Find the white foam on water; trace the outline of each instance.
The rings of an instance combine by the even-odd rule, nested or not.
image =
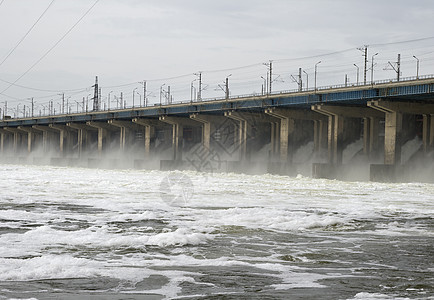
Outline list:
[[[362,234],[383,235],[433,236],[429,229],[415,226],[409,221],[419,218],[431,218],[434,213],[434,184],[399,184],[342,182],[333,180],[319,180],[301,176],[294,178],[270,175],[252,176],[237,174],[217,174],[207,175],[196,172],[181,172],[193,181],[195,194],[185,207],[172,207],[160,199],[159,182],[170,173],[157,171],[139,171],[95,170],[68,168],[0,166],[0,204],[9,204],[11,208],[0,209],[2,225],[11,228],[24,228],[27,232],[5,231],[0,236],[0,280],[27,280],[105,276],[137,282],[152,275],[162,275],[168,277],[168,284],[152,292],[170,297],[180,295],[182,282],[194,283],[195,274],[178,270],[184,268],[240,267],[259,270],[257,274],[278,277],[283,283],[274,285],[274,289],[288,289],[298,287],[323,287],[318,281],[324,278],[336,277],[340,274],[318,274],[278,260],[274,254],[259,258],[240,255],[201,259],[185,254],[197,245],[213,245],[213,240],[229,238],[232,228],[240,228],[244,238],[252,238],[250,230],[256,230],[252,235],[259,236],[258,232],[307,234],[322,237],[327,231],[353,230],[351,243],[357,239],[357,222],[365,220],[408,219],[409,223],[385,222]],[[134,248],[141,250],[127,255],[116,255],[115,249]],[[75,227],[71,230],[61,230],[64,226],[56,223],[86,224],[83,228]],[[17,208],[12,205],[35,204],[35,208]],[[378,294],[356,294],[359,300]],[[97,253],[94,258],[86,253],[86,248]],[[261,245],[262,241],[253,241],[254,246]]]
[[[352,298],[348,298],[347,300],[353,299],[358,300],[393,300],[410,300],[410,298],[408,298],[398,297],[393,295],[389,295],[378,293],[361,292],[357,294]]]
[[[101,263],[82,258],[77,258],[67,255],[48,255],[27,259],[8,259],[0,258],[0,280],[5,281],[22,281],[44,279],[69,278],[78,278],[93,277],[99,275],[98,269],[101,267]]]
[[[121,235],[116,233],[111,233],[108,228],[89,228],[84,230],[70,231],[53,230],[50,226],[42,226],[35,229],[28,231],[23,234],[12,233],[0,235],[0,243],[6,245],[15,245],[14,249],[23,249],[20,251],[16,251],[15,255],[23,255],[29,252],[36,253],[41,252],[47,247],[73,247],[112,248],[126,247],[143,248],[147,246],[157,246],[162,247],[173,246],[196,245],[203,243],[212,238],[210,235],[196,232],[192,232],[188,229],[183,228],[179,228],[175,230],[156,234],[150,233],[146,233]],[[13,251],[8,252],[8,248],[0,249],[4,250],[0,254],[9,254],[8,257],[12,257]]]

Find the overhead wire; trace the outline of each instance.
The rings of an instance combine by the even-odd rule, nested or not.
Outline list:
[[[355,47],[338,51],[303,57],[287,59],[270,60],[277,63],[274,70],[283,73],[291,73],[284,70],[286,69],[295,68],[297,61],[305,60],[346,53],[353,51],[357,52]],[[252,79],[254,73],[257,74],[254,68],[263,67],[264,63],[257,63],[233,68],[214,70],[202,71],[202,74],[206,75],[221,72],[233,72],[238,76],[237,77],[249,74],[246,79]],[[424,38],[379,44],[372,44],[368,47],[374,47],[417,42],[434,39],[434,37],[428,37]],[[197,73],[190,73],[177,76],[146,80],[148,82],[161,82],[185,78],[194,76]],[[344,68],[347,65],[342,63],[330,67],[330,60],[329,63],[321,68],[330,69],[322,73],[333,73],[333,70],[350,71],[350,67]],[[133,82],[125,84],[112,86],[101,86],[101,88],[108,89],[114,89],[139,84],[139,82]],[[218,80],[215,76],[206,77],[202,79],[205,81],[212,82]],[[356,54],[345,55],[345,59],[356,58]],[[342,58],[336,57],[331,59],[331,61],[341,61]],[[55,91],[51,90],[45,90],[32,88],[28,88],[40,91]],[[305,68],[306,71],[312,71],[313,67],[309,68]],[[393,51],[391,50],[385,50],[386,54]],[[170,85],[176,85],[176,82],[170,82]],[[432,53],[433,51],[422,54],[424,55]],[[242,80],[233,78],[232,80],[242,81]],[[77,91],[82,89],[76,89],[68,91]],[[14,84],[16,86],[26,88],[26,87]],[[94,4],[89,10],[95,5],[99,0],[94,3]],[[379,62],[383,60],[379,59],[375,60]],[[264,72],[266,72],[267,68],[264,68]],[[78,22],[85,17],[83,16]],[[418,47],[422,49],[426,47]],[[277,72],[273,74],[278,74]]]
[[[12,54],[24,40],[30,33],[42,18],[46,13],[55,1],[56,0],[52,0],[49,4],[48,6],[34,23],[26,33],[18,42],[10,51],[6,56],[0,63],[0,66],[4,64],[4,63]],[[1,1],[3,2],[5,0]],[[1,6],[1,2],[0,4]]]
[[[60,44],[73,29],[82,21],[93,8],[100,0],[96,0],[92,5],[73,25],[45,54],[39,59],[27,70],[20,76],[11,84],[1,92],[0,93],[1,94],[2,94],[15,84],[22,78],[27,74],[40,62],[53,50],[54,50],[56,46]]]

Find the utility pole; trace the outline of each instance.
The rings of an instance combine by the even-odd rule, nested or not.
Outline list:
[[[302,89],[302,68],[299,68],[299,77],[298,75],[299,79],[299,90],[301,93]]]
[[[34,115],[34,99],[32,96],[31,101],[31,116],[33,119]]]
[[[65,107],[65,95],[66,94],[62,93],[62,114],[64,114],[65,110],[64,111]],[[32,109],[32,117],[33,115],[33,107]],[[33,97],[32,100],[33,102]]]
[[[93,101],[94,99],[93,106],[93,111],[97,111],[99,106],[98,99],[99,101],[99,97],[98,80],[98,76],[96,76],[95,81],[94,90],[94,94]]]
[[[302,80],[301,73],[302,75],[302,70],[300,67],[299,70],[298,78],[295,78],[292,74],[291,76],[292,80],[296,83],[297,83],[298,87],[298,91],[301,92],[302,90]]]
[[[100,87],[98,91],[99,91],[98,96],[98,105],[97,109],[99,110],[101,109],[101,105],[102,101],[101,102],[102,98],[102,88]]]
[[[359,50],[363,52],[364,60],[364,85],[366,85],[367,75],[367,70],[368,54],[368,45],[365,45],[364,48],[356,48]]]
[[[398,56],[396,64],[396,69],[395,66],[389,61],[388,63],[397,74],[397,81],[400,81],[400,72],[401,60],[401,56],[399,53]],[[383,69],[386,70],[387,70],[387,68]]]
[[[400,77],[401,61],[401,56],[402,55],[398,54],[397,63],[397,81],[400,81]]]
[[[228,77],[231,76],[230,74],[227,78],[226,76],[225,83],[225,97],[227,101],[229,98],[229,90]]]
[[[144,107],[148,106],[147,105],[147,100],[146,93],[147,87],[146,85],[147,83],[144,79],[143,84],[143,93],[144,103]]]
[[[123,101],[123,92],[121,92],[120,95],[120,107],[122,110],[122,104],[124,109],[125,107],[126,109],[126,105]]]
[[[198,76],[199,82],[199,87],[197,93],[197,100],[200,101],[202,100],[202,94],[201,96],[202,88],[202,71],[199,72],[194,74],[194,75]]]
[[[267,73],[269,74],[267,74],[268,76],[267,75],[268,83],[268,94],[271,94],[272,90],[272,60],[270,60],[269,63],[264,63],[263,65],[267,66],[269,69]]]

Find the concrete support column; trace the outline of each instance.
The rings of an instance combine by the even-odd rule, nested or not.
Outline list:
[[[146,127],[145,128],[145,156],[148,157],[150,156],[151,141],[155,136],[155,128],[157,125],[158,121],[154,120],[147,119],[133,118],[132,121],[135,124]]]
[[[380,118],[376,117],[366,117],[362,119],[364,120],[363,124],[363,142],[364,146],[363,148],[364,154],[371,158],[375,157],[379,147],[379,128]]]
[[[3,129],[0,129],[0,153],[2,153],[3,154],[7,148],[10,148],[10,144],[9,146],[10,141],[10,137],[12,136],[11,132],[9,132]]]
[[[428,104],[408,102],[395,102],[380,100],[368,102],[368,106],[385,113],[385,143],[384,147],[385,155],[385,159],[384,163],[388,165],[395,165],[401,163],[402,125],[402,120],[403,114],[423,115],[424,117],[423,133],[424,141],[424,149],[429,149],[433,139],[432,136],[432,129],[433,127],[431,119],[431,115],[434,114],[434,104]]]
[[[271,122],[271,147],[270,151],[273,158],[274,156],[275,158],[276,154],[280,153],[279,149],[280,141],[280,122]]]
[[[131,132],[134,130],[138,130],[140,127],[136,124],[132,122],[127,121],[115,120],[109,120],[108,123],[109,124],[120,129],[120,147],[121,151],[124,151],[126,146],[127,142],[131,142],[132,138],[131,137]]]
[[[105,122],[101,122],[90,121],[86,122],[86,125],[94,128],[97,129],[98,133],[97,143],[98,151],[98,155],[100,156],[102,155],[106,140],[108,136],[108,130],[112,130],[112,126]]]
[[[53,139],[56,138],[55,135],[59,134],[58,131],[48,126],[34,125],[31,127],[39,132],[42,132],[42,139],[43,151],[46,152],[52,150],[53,146]]]
[[[34,131],[31,127],[18,126],[18,129],[24,132],[26,132],[27,138],[27,153],[29,154],[32,152],[33,148],[33,143],[35,138]]]
[[[197,122],[191,120],[186,118],[167,116],[160,116],[159,119],[161,121],[172,125],[172,142],[173,156],[173,160],[178,161],[182,161],[183,139],[183,132],[184,126],[197,126]]]
[[[0,131],[0,153],[4,154],[2,153],[4,153],[4,149],[5,139],[6,134],[2,131],[1,133]]]
[[[2,128],[7,132],[11,132],[9,133],[13,134],[13,139],[12,150],[14,153],[18,153],[21,152],[21,147],[23,143],[24,138],[23,137],[24,133],[25,134],[27,138],[27,132],[22,132],[24,131],[17,129],[19,128],[7,127]],[[27,148],[27,142],[26,144],[26,150]]]
[[[67,126],[77,130],[77,149],[78,157],[82,157],[84,152],[88,146],[89,144],[89,131],[91,130],[95,130],[95,128],[84,124],[74,123],[71,122],[66,124]]]
[[[328,142],[327,136],[328,128],[327,123],[328,125],[328,119],[327,122],[324,120],[314,120],[314,149],[316,154],[319,155],[322,151],[322,150],[327,148],[327,140]]]
[[[251,130],[251,125],[245,117],[241,114],[237,112],[233,111],[227,111],[224,113],[225,117],[226,117],[230,118],[238,122],[238,132],[236,140],[236,146],[239,150],[239,161],[243,161],[248,159],[247,154],[247,138],[250,134]]]
[[[202,144],[205,150],[205,151],[209,151],[211,148],[211,140],[212,134],[214,134],[219,127],[223,126],[223,125],[225,121],[225,117],[218,116],[199,114],[195,113],[195,114],[190,115],[190,118],[195,121],[202,123]]]
[[[49,127],[54,130],[57,130],[59,133],[59,149],[61,156],[65,156],[67,153],[72,151],[73,141],[71,128],[64,125],[50,124]]]
[[[423,139],[424,151],[426,154],[434,150],[434,114],[423,114]]]
[[[299,146],[301,140],[303,139],[301,130],[297,130],[300,128],[300,121],[307,120],[314,120],[319,121],[326,118],[312,111],[304,110],[286,109],[273,107],[265,109],[265,113],[279,120],[279,145],[280,161],[284,163],[291,163],[295,152]],[[314,128],[314,140],[318,138],[318,136],[315,137],[315,132],[319,133]]]
[[[382,114],[375,110],[365,107],[344,107],[319,104],[321,105],[313,105],[311,109],[328,117],[328,155],[329,163],[338,165],[342,164],[342,156],[344,148],[351,142],[357,140],[360,136],[360,129],[358,125],[362,117],[365,121],[364,126],[364,147],[365,154],[369,152],[372,147],[373,150],[378,140],[378,127],[376,118],[382,117]],[[371,121],[372,118],[376,121]]]

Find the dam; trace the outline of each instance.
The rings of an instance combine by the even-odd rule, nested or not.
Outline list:
[[[165,170],[186,169],[207,172],[221,171],[253,173],[267,173],[295,176],[300,173],[317,178],[342,179],[360,179],[363,172],[370,181],[433,181],[434,149],[434,74],[396,80],[378,81],[366,84],[333,86],[293,91],[270,92],[213,99],[202,99],[141,107],[132,107],[110,110],[99,110],[97,89],[93,100],[93,110],[86,112],[17,117],[13,118],[4,115],[0,123],[0,162],[5,163],[44,164],[64,166],[129,168],[153,168]],[[415,140],[414,152],[404,159],[403,146]],[[354,152],[347,158],[344,153],[350,146]],[[305,156],[301,162],[299,156]]]

